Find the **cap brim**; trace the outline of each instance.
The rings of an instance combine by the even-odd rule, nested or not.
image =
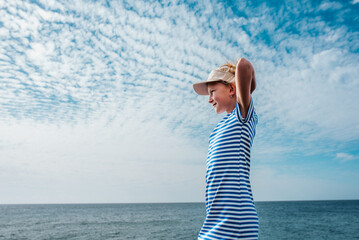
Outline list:
[[[204,81],[202,82],[201,82],[193,84],[193,88],[196,93],[200,95],[209,95],[208,90],[208,86],[207,88],[208,81]]]
[[[217,70],[213,70],[210,74],[207,80],[193,84],[193,88],[196,93],[200,95],[209,95],[208,90],[208,83],[216,82],[220,81],[224,81],[229,82],[234,78],[234,74],[233,74],[229,72],[225,72]]]

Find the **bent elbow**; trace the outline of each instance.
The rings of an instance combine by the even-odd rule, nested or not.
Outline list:
[[[244,58],[241,58],[237,64],[236,69],[238,71],[244,72],[245,71],[250,71],[251,73],[252,67],[251,63]]]
[[[240,58],[240,59],[237,64],[237,68],[240,69],[244,70],[245,69],[250,69],[251,67],[251,63],[249,61],[244,58]]]

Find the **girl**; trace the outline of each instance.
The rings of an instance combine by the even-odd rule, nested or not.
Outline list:
[[[253,67],[250,62],[242,57],[235,65],[228,63],[211,72],[206,81],[193,84],[194,91],[200,95],[209,95],[209,102],[218,114],[226,111],[227,114],[217,125],[210,136],[207,162],[206,185],[206,218],[197,239],[258,239],[258,233],[259,227],[258,218],[253,199],[249,177],[250,169],[250,153],[253,140],[255,133],[255,129],[258,119],[253,104],[251,93],[256,89],[256,81]]]

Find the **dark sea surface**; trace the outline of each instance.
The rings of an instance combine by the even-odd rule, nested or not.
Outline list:
[[[201,203],[159,203],[157,204],[66,204],[32,205],[0,205],[0,239],[85,239],[178,239],[196,239],[205,217],[205,205]],[[326,239],[359,239],[359,200],[348,200],[344,201],[299,201],[277,202],[255,202],[260,220],[260,240],[271,239],[275,240],[282,239],[311,239],[315,240]]]

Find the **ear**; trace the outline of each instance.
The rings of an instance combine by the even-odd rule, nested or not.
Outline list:
[[[230,94],[232,97],[236,96],[236,87],[234,83],[230,83],[229,86],[230,90]]]

